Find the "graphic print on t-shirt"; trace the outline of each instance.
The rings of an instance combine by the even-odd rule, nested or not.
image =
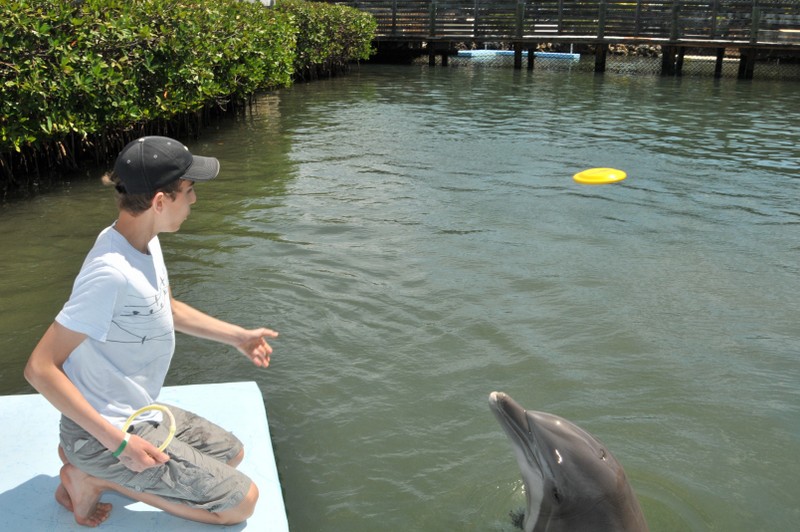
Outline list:
[[[140,293],[129,289],[126,298],[126,303],[119,316],[112,320],[112,326],[109,332],[107,341],[118,343],[144,343],[150,341],[172,341],[173,330],[171,320],[167,313],[171,313],[171,307],[169,303],[169,294],[166,276],[159,276],[158,282],[159,288],[152,296],[144,296]]]

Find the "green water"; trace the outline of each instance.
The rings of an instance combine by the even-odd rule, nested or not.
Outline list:
[[[800,326],[799,85],[786,82],[689,79],[496,69],[369,66],[343,78],[302,85],[261,98],[252,114],[218,123],[189,145],[195,152],[217,156],[223,164],[218,180],[197,186],[199,200],[180,234],[162,236],[175,296],[222,318],[246,325],[267,325],[280,331],[271,368],[260,371],[226,347],[180,336],[168,384],[256,380],[265,396],[292,531],[512,531],[508,513],[524,505],[524,492],[509,443],[487,407],[488,393],[504,390],[526,407],[564,415],[600,437],[625,466],[653,531],[773,531],[793,528],[800,519]],[[96,233],[115,218],[110,193],[97,183],[98,168],[60,188],[0,208],[0,393],[32,393],[20,374],[29,353],[70,292],[71,283]],[[627,170],[628,180],[605,188],[579,186],[570,177],[577,171],[601,165]]]

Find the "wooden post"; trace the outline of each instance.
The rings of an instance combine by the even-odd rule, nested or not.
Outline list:
[[[713,0],[712,5],[711,21],[710,32],[710,39],[714,40],[717,36],[718,30],[717,21],[719,10],[719,0]]]
[[[516,38],[522,38],[524,33],[523,31],[524,25],[523,23],[525,14],[525,7],[524,0],[517,0],[516,5]]]
[[[675,74],[675,61],[676,47],[671,45],[662,45],[662,65],[661,76],[671,76]]]
[[[599,6],[597,34],[598,42],[595,47],[595,73],[604,73],[606,69],[606,61],[608,48],[607,44],[603,41],[605,29],[606,18],[607,0],[600,0]]]
[[[671,41],[677,41],[680,37],[681,34],[679,25],[680,21],[680,15],[681,0],[674,0],[672,8],[672,19],[670,37]]]
[[[714,78],[717,79],[721,78],[724,58],[725,52],[725,48],[718,48],[717,50],[715,67]]]
[[[473,27],[473,37],[477,37],[481,35],[479,18],[480,6],[480,0],[475,0],[474,4]]]
[[[441,65],[447,67],[449,60],[449,56],[448,52],[450,48],[450,43],[446,42],[432,41],[427,42],[427,47],[429,62],[429,66],[436,66],[436,59],[437,53],[441,58]]]
[[[595,66],[594,73],[601,73],[605,72],[606,68],[606,59],[608,47],[607,44],[600,42],[595,47]]]
[[[391,33],[392,35],[396,35],[397,31],[397,0],[393,0],[392,7],[392,14]]]
[[[740,61],[738,74],[738,78],[745,80],[753,79],[755,62],[756,50],[753,48],[740,49]]]
[[[753,0],[753,4],[751,20],[751,27],[750,44],[756,44],[758,40],[760,21],[761,11],[757,4],[757,0]]]
[[[530,46],[527,51],[528,54],[527,59],[527,70],[531,71],[534,70],[535,53],[536,47],[534,46]]]
[[[677,56],[675,63],[675,75],[679,77],[682,76],[682,71],[686,49],[685,47],[678,47]]]
[[[635,14],[635,24],[634,37],[638,37],[641,32],[642,27],[641,18],[641,0],[637,0]]]
[[[600,41],[604,38],[605,26],[606,22],[607,0],[600,0],[599,5],[598,22],[597,37]]]
[[[519,70],[522,68],[522,55],[523,47],[522,43],[516,42],[518,43],[514,43],[514,69]]]
[[[436,33],[436,18],[437,4],[437,0],[431,0],[429,8],[429,35],[433,37]]]

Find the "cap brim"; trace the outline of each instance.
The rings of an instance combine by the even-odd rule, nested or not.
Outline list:
[[[196,181],[207,181],[213,179],[219,174],[220,164],[217,158],[192,155],[193,161],[182,177],[184,179]]]

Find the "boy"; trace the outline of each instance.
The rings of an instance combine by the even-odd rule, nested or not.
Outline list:
[[[236,524],[251,516],[259,494],[256,485],[236,468],[244,456],[241,442],[230,433],[192,413],[170,406],[178,429],[165,454],[149,441],[164,441],[167,433],[159,411],[148,411],[138,417],[126,434],[121,429],[128,417],[138,409],[154,403],[163,384],[174,349],[175,330],[234,346],[259,367],[268,367],[272,350],[264,339],[278,336],[270,328],[245,329],[209,316],[172,297],[157,234],[178,231],[196,200],[193,182],[213,179],[220,171],[216,158],[193,156],[182,143],[166,137],[150,136],[131,141],[121,152],[112,171],[103,181],[116,187],[119,219],[100,233],[73,286],[72,295],[31,354],[25,369],[26,380],[62,413],[59,453],[63,463],[55,499],[70,511],[81,525],[96,526],[107,519],[112,505],[100,502],[101,493],[110,489],[184,518],[207,523]]]

